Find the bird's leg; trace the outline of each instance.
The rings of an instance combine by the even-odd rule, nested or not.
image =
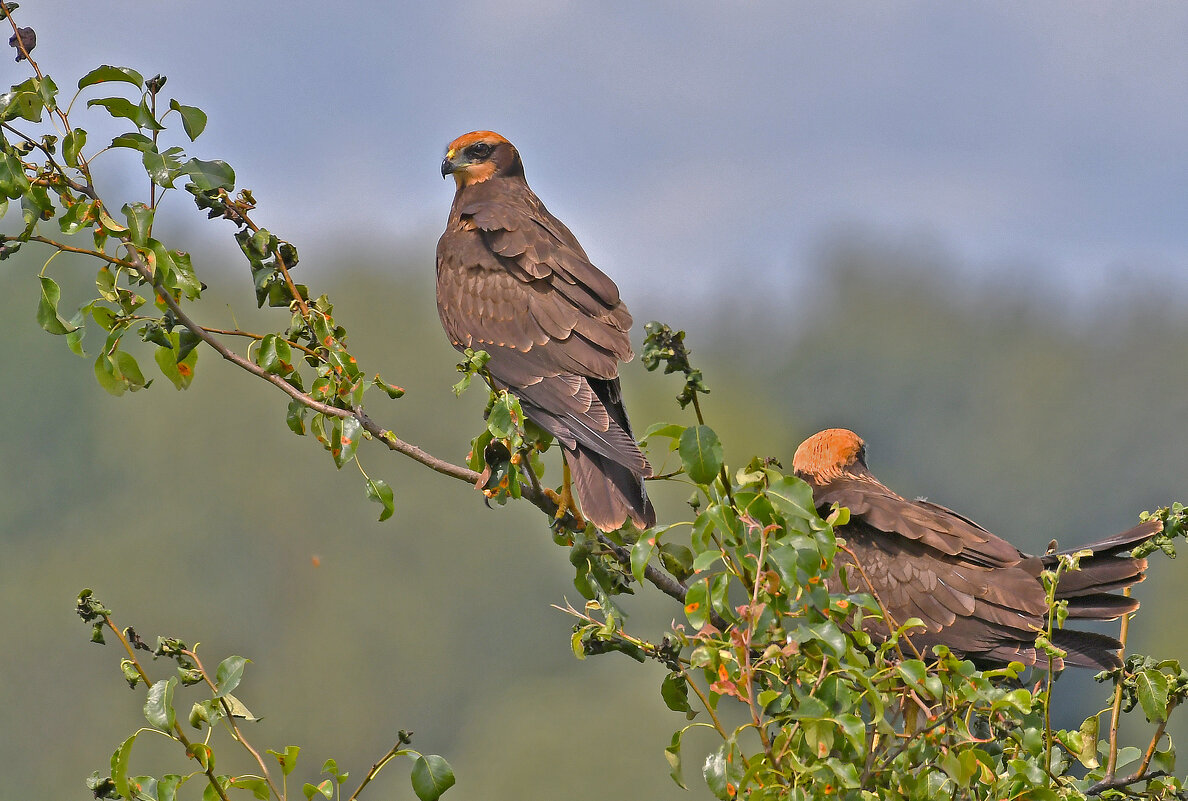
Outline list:
[[[572,514],[578,526],[583,529],[587,526],[587,522],[581,514],[573,496],[571,486],[571,473],[567,460],[563,457],[563,483],[560,493],[549,489],[544,490],[546,495],[557,504],[557,510],[554,516],[554,520],[561,520],[568,513]]]

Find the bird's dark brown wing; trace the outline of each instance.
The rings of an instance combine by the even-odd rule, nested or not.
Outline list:
[[[814,488],[818,507],[824,510],[835,501],[851,508],[851,522],[840,531],[854,555],[838,554],[843,566],[857,562],[863,569],[846,568],[851,590],[874,591],[899,625],[914,616],[923,621],[927,630],[910,636],[919,648],[942,643],[989,666],[1015,660],[1034,665],[1045,658],[1034,649],[1035,636],[1046,624],[1047,604],[1038,573],[1055,565],[1056,556],[1031,557],[962,516],[932,502],[903,499],[868,474],[844,477]],[[1161,530],[1158,521],[1150,521],[1114,537],[1067,551],[1087,550],[1080,570],[1061,574],[1055,598],[1068,601],[1069,618],[1111,620],[1138,607],[1136,600],[1112,593],[1142,580],[1146,561],[1129,557],[1129,551]],[[1062,663],[1098,668],[1117,667],[1120,642],[1107,635],[1061,628],[1053,633],[1053,642],[1067,653]],[[834,577],[830,589],[841,587]]]
[[[483,349],[491,355],[487,368],[494,380],[518,395],[528,417],[551,433],[571,453],[580,446],[599,456],[572,466],[589,469],[577,483],[592,486],[595,475],[618,469],[627,473],[613,477],[617,484],[631,484],[634,498],[615,502],[603,522],[622,521],[625,508],[640,525],[650,525],[655,518],[642,487],[642,478],[652,471],[635,443],[618,393],[618,364],[633,357],[628,333],[632,320],[613,282],[591,263],[571,232],[550,214],[523,181],[491,180],[460,190],[437,250],[437,301],[442,324],[455,347]],[[599,525],[598,511],[584,510]]]
[[[840,531],[855,559],[844,553],[838,559],[845,564],[856,560],[865,575],[850,571],[850,587],[859,591],[872,590],[899,625],[914,617],[922,620],[927,630],[911,636],[919,648],[942,643],[961,653],[995,662],[1016,659],[1034,663],[1034,637],[1043,623],[1047,607],[1044,592],[1036,577],[1040,568],[1039,560],[1022,554],[1018,549],[962,516],[928,501],[909,501],[885,487],[871,475],[841,477],[814,489],[819,509],[837,502],[851,509],[851,522]]]
[[[1018,565],[1025,558],[1015,546],[991,533],[972,521],[942,506],[926,501],[910,501],[892,491],[871,476],[856,476],[835,479],[814,492],[819,506],[827,506],[835,502],[849,508],[854,516],[861,518],[873,528],[919,542],[939,552],[969,563],[985,567],[1010,567]]]
[[[900,625],[912,617],[919,617],[932,633],[947,629],[955,641],[942,640],[961,651],[966,649],[957,641],[963,625],[981,623],[1012,629],[1016,632],[1031,632],[1029,639],[1034,639],[1034,626],[1042,624],[1046,606],[1043,590],[1035,576],[1018,567],[991,568],[939,552],[920,541],[897,536],[869,525],[862,517],[852,519],[841,533],[871,583],[870,587]],[[851,579],[851,587],[866,592],[865,578],[856,585]],[[850,561],[848,554],[841,561]]]

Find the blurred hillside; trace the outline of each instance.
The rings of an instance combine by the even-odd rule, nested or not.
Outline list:
[[[446,755],[459,776],[449,799],[688,797],[671,783],[661,749],[684,719],[664,709],[657,690],[664,670],[613,655],[577,663],[569,649],[570,622],[548,604],[576,598],[568,562],[531,508],[485,509],[477,493],[373,446],[360,448],[364,465],[396,489],[397,515],[381,525],[353,467],[338,472],[316,443],[286,430],[283,395],[203,353],[193,389],[177,394],[165,380],[138,394],[112,399],[95,384],[89,365],[35,326],[36,266],[32,260],[10,262],[0,276],[8,424],[1,429],[0,599],[4,607],[0,747],[5,797],[85,797],[84,779],[138,723],[140,702],[121,685],[116,649],[93,646],[71,609],[75,593],[86,585],[149,640],[162,633],[202,642],[208,662],[234,652],[252,657],[240,697],[265,720],[252,732],[261,748],[301,744],[303,782],[331,755],[357,778],[391,743],[399,727],[416,731],[415,748]],[[1065,545],[1123,529],[1143,510],[1188,496],[1188,331],[1182,308],[1160,291],[1119,283],[1113,296],[1075,313],[1029,296],[1024,282],[969,286],[960,265],[907,249],[858,240],[821,250],[814,287],[777,304],[767,300],[674,310],[660,296],[628,301],[636,312],[635,342],[650,316],[683,328],[713,391],[704,407],[735,466],[757,453],[789,461],[797,442],[820,427],[844,425],[867,438],[871,468],[893,488],[952,506],[1030,550],[1056,537]],[[453,399],[455,355],[443,339],[433,306],[431,270],[362,263],[340,266],[327,289],[365,370],[407,387],[399,402],[369,393],[371,414],[410,441],[458,462],[479,425],[480,392]],[[1184,623],[1174,612],[1185,565],[1156,560],[1133,641],[1136,649],[1188,660]],[[677,382],[631,364],[624,391],[638,433],[658,419],[689,420],[671,401]],[[202,318],[210,325],[251,324],[247,270],[218,282],[238,295],[211,296]],[[1096,708],[1106,693],[1083,676],[1061,679],[1066,724]],[[658,638],[679,608],[634,599],[630,627]],[[680,520],[687,490],[680,485],[655,487],[660,520]],[[379,782],[392,797],[411,797],[403,766],[392,766]],[[699,781],[695,739],[685,767],[695,797],[709,797]],[[616,751],[610,764],[592,762],[587,743]],[[58,259],[52,269],[66,284],[72,263]]]

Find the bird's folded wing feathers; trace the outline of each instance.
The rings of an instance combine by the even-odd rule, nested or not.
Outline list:
[[[852,514],[878,530],[918,541],[942,553],[958,557],[973,564],[989,567],[1004,567],[1018,565],[1022,557],[1017,548],[967,519],[941,506],[925,501],[910,501],[890,491],[877,482],[854,479],[838,479],[817,493],[817,506],[828,506],[835,502],[849,508]]]

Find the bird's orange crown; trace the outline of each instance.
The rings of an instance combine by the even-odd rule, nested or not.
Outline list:
[[[470,132],[458,137],[449,144],[446,156],[448,158],[452,158],[460,151],[470,145],[480,141],[484,141],[493,146],[499,143],[511,144],[504,136],[492,131],[480,130]]]
[[[794,455],[793,462],[794,473],[802,477],[810,477],[826,480],[840,476],[857,462],[865,466],[865,443],[856,433],[846,429],[827,429],[813,435],[800,444]]]

